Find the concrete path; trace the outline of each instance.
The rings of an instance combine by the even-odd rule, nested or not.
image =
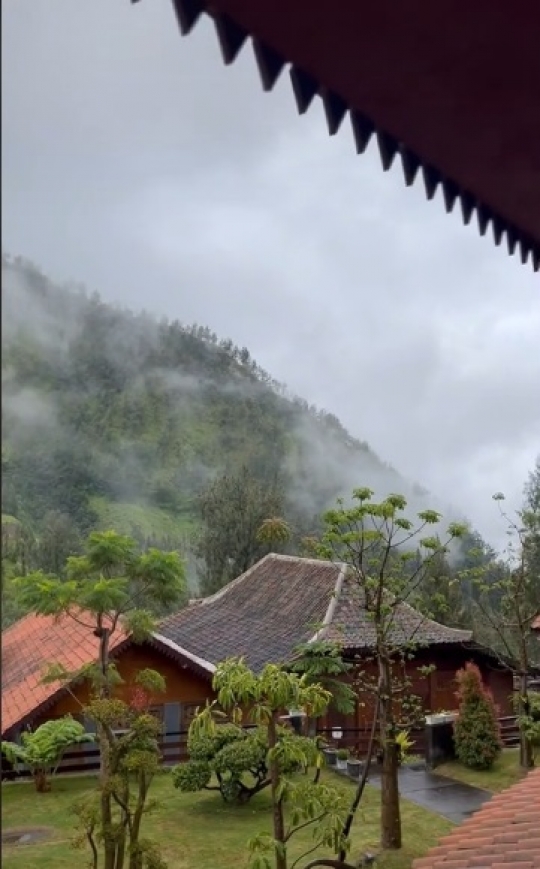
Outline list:
[[[492,793],[467,784],[456,781],[426,769],[399,768],[399,787],[400,793],[404,798],[429,810],[457,824],[461,823],[492,797]],[[380,787],[380,773],[376,768],[369,774],[368,783],[375,787]]]

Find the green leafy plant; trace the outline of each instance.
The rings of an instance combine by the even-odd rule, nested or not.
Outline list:
[[[190,732],[188,739],[189,761],[177,765],[172,771],[174,784],[181,792],[191,792],[203,789],[219,791],[224,801],[242,803],[248,802],[253,796],[271,785],[267,757],[267,733],[264,727],[247,729],[235,723],[218,724],[212,733]],[[305,746],[307,755],[315,762],[311,741],[305,744],[305,738],[294,735],[289,728],[278,727],[277,736],[284,758],[290,755],[286,744],[295,739],[295,750],[301,745]],[[294,760],[291,765],[282,769],[283,773],[292,773],[299,767]]]
[[[401,730],[396,735],[396,743],[398,751],[398,758],[400,765],[408,761],[410,756],[409,753],[415,742],[410,737],[410,730]]]
[[[348,759],[350,753],[348,749],[342,748],[337,750],[337,757],[338,759],[343,761]]]
[[[341,649],[334,643],[321,639],[308,643],[300,644],[295,650],[295,657],[289,668],[294,672],[304,675],[307,680],[320,685],[330,692],[331,696],[330,707],[345,715],[354,711],[357,701],[357,697],[353,688],[346,679],[351,677],[352,665],[343,660]]]
[[[195,717],[190,729],[190,740],[215,739],[219,727],[213,715],[216,704],[230,714],[235,724],[239,725],[249,709],[249,720],[256,724],[264,738],[271,797],[273,834],[262,833],[249,841],[250,869],[288,869],[289,865],[289,843],[298,830],[310,827],[313,833],[313,844],[306,854],[325,846],[336,852],[350,844],[343,839],[343,828],[348,802],[343,792],[322,782],[291,777],[290,772],[322,763],[317,740],[282,735],[279,719],[283,709],[304,709],[307,715],[316,717],[324,713],[331,698],[329,692],[301,676],[276,665],[267,665],[259,675],[252,672],[241,659],[230,659],[218,665],[212,682],[218,698],[214,704],[209,704]],[[339,861],[326,861],[323,865],[347,866]],[[301,861],[300,856],[289,869],[294,868]]]
[[[527,716],[530,673],[540,661],[539,646],[531,628],[534,620],[540,611],[540,458],[526,485],[523,509],[511,516],[502,508],[505,498],[501,492],[492,496],[506,525],[508,544],[498,558],[494,556],[486,562],[476,561],[460,574],[462,579],[471,585],[473,592],[470,609],[475,638],[497,654],[500,666],[518,675],[517,710],[518,722]],[[533,747],[528,738],[526,731],[520,728],[520,744],[519,763],[524,770],[533,766]]]
[[[532,762],[535,763],[537,756],[540,752],[540,692],[529,691],[526,701],[520,698],[519,705],[522,711],[518,718],[518,723],[520,730],[524,735],[531,747],[532,751]]]
[[[32,774],[37,792],[43,793],[51,789],[50,778],[54,776],[62,758],[67,749],[75,745],[93,741],[94,736],[86,732],[84,726],[69,715],[60,719],[47,721],[32,732],[25,731],[21,732],[21,743],[2,741],[2,753],[11,764],[21,763],[28,767]]]
[[[406,516],[407,501],[402,495],[392,494],[380,502],[374,501],[374,491],[366,487],[353,490],[350,506],[339,499],[336,507],[324,513],[324,534],[316,549],[318,556],[347,566],[347,579],[352,585],[352,594],[363,617],[369,620],[373,636],[373,649],[355,664],[354,686],[359,696],[369,696],[373,703],[372,723],[364,772],[358,786],[346,823],[345,834],[349,833],[364,791],[372,756],[379,746],[381,767],[381,846],[398,850],[402,845],[402,837],[398,781],[399,751],[396,739],[400,729],[410,726],[417,721],[421,711],[419,699],[412,693],[406,666],[419,644],[417,635],[421,627],[422,615],[415,629],[403,630],[400,620],[400,606],[418,604],[424,583],[435,561],[446,554],[449,543],[463,535],[465,527],[452,522],[447,528],[444,541],[434,532],[442,517],[435,510],[423,510],[414,521]],[[371,672],[365,664],[369,661],[373,665]]]
[[[79,807],[79,821],[83,831],[78,842],[87,842],[91,848],[93,869],[99,866],[101,848],[103,869],[123,869],[127,862],[129,869],[159,869],[163,866],[156,846],[143,838],[141,828],[142,818],[152,804],[148,800],[149,787],[158,766],[159,754],[156,736],[159,725],[145,708],[151,695],[164,690],[164,682],[160,675],[151,670],[143,670],[136,677],[137,699],[130,704],[114,696],[121,679],[110,657],[111,638],[119,630],[125,631],[136,642],[144,640],[153,629],[155,608],[170,607],[184,599],[186,587],[183,563],[178,553],[150,549],[142,553],[137,552],[135,541],[114,531],[93,532],[86,541],[83,555],[68,557],[65,579],[39,571],[14,580],[20,597],[26,609],[40,614],[73,618],[98,639],[96,662],[76,673],[61,672],[61,667],[53,667],[47,678],[62,679],[68,686],[76,676],[85,676],[91,682],[92,698],[85,712],[95,721],[100,753],[100,769],[97,798],[92,804]],[[118,734],[119,728],[128,732]]]
[[[78,820],[79,832],[73,843],[75,847],[90,846],[92,853],[91,869],[98,869],[100,863],[98,846],[106,840],[108,848],[104,855],[103,866],[107,869],[122,869],[126,865],[131,869],[167,869],[156,844],[141,835],[142,819],[157,808],[157,803],[149,799],[149,791],[153,778],[161,768],[161,756],[158,739],[162,724],[148,710],[152,698],[166,689],[162,676],[148,668],[137,673],[129,701],[96,694],[85,709],[86,714],[95,721],[101,734],[100,747],[107,751],[107,773],[106,790],[102,784],[94,795],[75,804],[72,809]],[[104,828],[103,819],[105,811],[108,827]]]
[[[466,767],[478,770],[490,769],[501,752],[502,746],[496,708],[491,693],[484,687],[480,671],[474,663],[467,663],[464,669],[457,672],[456,679],[458,685],[459,713],[454,725],[454,741],[457,759]]]

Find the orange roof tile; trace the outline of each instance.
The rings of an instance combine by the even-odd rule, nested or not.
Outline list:
[[[63,616],[57,620],[50,616],[39,616],[31,614],[25,617],[2,633],[2,734],[19,725],[63,689],[64,684],[60,682],[43,685],[41,681],[49,663],[58,663],[70,671],[75,671],[97,659],[98,651],[98,640],[93,634],[91,627],[82,625],[69,616]],[[114,650],[127,639],[125,633],[118,629],[111,639],[110,650]],[[87,625],[92,625],[93,618],[88,616]],[[84,613],[79,617],[84,620]]]
[[[478,811],[448,835],[423,858],[418,859],[412,864],[414,869],[492,869],[540,869],[540,769],[533,770],[519,783],[495,796]]]

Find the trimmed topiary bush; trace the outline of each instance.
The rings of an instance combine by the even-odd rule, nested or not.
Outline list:
[[[183,792],[194,792],[205,789],[219,791],[225,802],[247,803],[256,793],[269,787],[271,783],[268,765],[268,743],[267,728],[262,726],[248,730],[233,723],[217,725],[212,735],[191,731],[188,738],[189,761],[181,763],[172,769],[173,785]],[[283,763],[282,759],[288,755],[307,758],[312,766],[316,766],[319,753],[315,740],[297,736],[289,728],[277,727],[277,750],[282,774],[290,774],[300,768],[301,764],[296,760],[291,763]]]
[[[502,745],[496,707],[492,695],[483,684],[480,670],[472,663],[467,663],[465,667],[456,674],[456,680],[458,684],[459,714],[454,724],[454,742],[457,759],[466,767],[477,770],[489,770],[501,751]]]

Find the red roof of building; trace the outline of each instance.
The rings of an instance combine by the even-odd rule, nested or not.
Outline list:
[[[540,869],[540,768],[531,772],[519,783],[495,796],[478,811],[446,837],[423,858],[418,859],[412,864],[414,869],[484,869]]]
[[[299,113],[304,113],[318,96],[322,99],[330,134],[335,134],[349,115],[358,154],[364,152],[371,138],[376,139],[385,172],[399,156],[407,186],[422,177],[428,199],[441,198],[448,213],[460,204],[464,223],[475,221],[482,236],[490,229],[496,246],[504,239],[511,255],[518,245],[523,263],[530,257],[535,271],[540,268],[540,57],[538,46],[540,4],[535,0],[524,0],[519,4],[501,0],[477,0],[467,3],[456,0],[393,0],[391,4],[370,0],[173,0],[182,33],[188,34],[204,12],[213,19],[225,63],[232,64],[246,42],[251,41],[264,90],[270,91],[287,65]]]
[[[62,681],[44,685],[42,679],[49,664],[58,663],[70,672],[79,670],[97,659],[99,642],[92,632],[90,619],[85,627],[67,615],[56,620],[51,616],[40,616],[32,614],[23,618],[2,633],[2,708],[1,727],[3,734],[51,704],[58,693],[64,689]],[[110,651],[117,651],[122,643],[129,641],[123,631],[119,630],[111,637]]]

